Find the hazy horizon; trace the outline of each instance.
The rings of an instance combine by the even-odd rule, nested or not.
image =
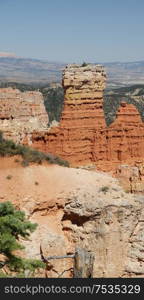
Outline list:
[[[72,62],[64,61],[51,60],[44,58],[46,59],[41,58],[37,58],[25,56],[20,56],[15,53],[10,53],[2,51],[0,51],[0,58],[4,57],[9,58],[27,59],[30,59],[44,61],[51,63],[67,64],[68,63],[72,64]],[[96,62],[97,61],[93,62],[90,61],[86,62],[91,64],[97,63],[95,64],[102,63],[104,64],[107,63],[105,64],[118,63],[116,64],[121,63],[119,64],[126,63],[135,63],[144,62],[144,59],[140,60],[128,61],[122,61],[118,60],[116,61],[112,61]],[[78,64],[82,62],[83,62],[85,61],[80,61],[78,62],[76,63]],[[1,53],[3,54],[5,55],[1,55]],[[74,64],[77,62],[73,62]]]
[[[55,0],[51,1],[45,0],[27,0],[23,1],[15,0],[0,0],[0,17],[1,39],[0,52],[14,53],[19,57],[39,59],[55,62],[70,63],[80,63],[84,61],[93,63],[118,62],[135,62],[144,60],[144,41],[143,37],[144,21],[143,17],[144,5],[143,0],[121,0],[120,2],[113,0],[91,0],[87,1],[77,0],[70,1],[62,0],[61,1]]]

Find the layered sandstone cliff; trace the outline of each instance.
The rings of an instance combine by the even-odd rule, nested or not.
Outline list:
[[[20,92],[19,90],[10,88],[1,88],[0,91],[0,128],[4,133],[5,138],[11,138],[18,143],[23,143],[25,138],[29,137],[28,141],[30,142],[30,136],[31,132],[35,129],[42,129],[47,127],[48,121],[48,116],[44,106],[42,94],[39,92]]]
[[[144,136],[144,124],[141,119],[139,113],[134,105],[125,103],[121,103],[121,105],[118,111],[116,116],[116,120],[107,128],[105,134],[106,140],[105,147],[106,155],[106,159],[97,162],[97,168],[104,171],[109,171],[113,172],[113,175],[119,178],[121,184],[122,184],[126,191],[133,192],[131,193],[138,192],[143,193],[144,191]]]
[[[142,121],[138,111],[134,105],[122,102],[117,112],[115,121],[108,127],[103,130],[102,134],[104,147],[103,148],[104,153],[102,162],[99,160],[99,156],[97,156],[97,160],[96,162],[98,167],[103,170],[114,170],[117,165],[125,163],[134,164],[138,160],[144,160],[144,154],[143,150],[144,146],[144,125]]]

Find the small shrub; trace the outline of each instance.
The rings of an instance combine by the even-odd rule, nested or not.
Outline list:
[[[5,178],[9,180],[12,178],[12,175],[9,175]]]
[[[49,163],[62,165],[63,166],[69,167],[69,163],[66,161],[57,156],[53,155],[49,153],[46,154],[40,151],[30,148],[30,147],[18,144],[16,144],[11,140],[7,140],[3,139],[2,133],[0,131],[0,156],[8,156],[21,155],[23,159],[22,163],[22,167],[23,165],[25,167],[29,165],[29,163],[36,163],[40,164],[44,161],[48,161]]]
[[[20,162],[19,159],[15,159],[15,162],[18,163]]]
[[[114,187],[115,188],[111,188],[113,189],[111,190],[118,191],[118,189]]]
[[[105,192],[103,193],[107,193],[109,189],[109,187],[108,186],[104,186],[102,187],[101,187],[100,191]]]
[[[84,67],[88,65],[86,62],[83,62],[81,66],[82,67]]]
[[[126,189],[125,192],[126,193],[130,193],[130,190]]]
[[[36,180],[35,185],[39,185],[39,184]]]
[[[0,143],[2,143],[3,139],[3,134],[1,130],[0,132]]]
[[[21,163],[22,166],[25,167],[29,166],[29,162],[25,160],[24,159]]]
[[[54,156],[54,163],[55,163],[62,166],[69,167],[69,165],[68,161],[64,160],[57,156]]]
[[[5,266],[7,271],[6,275],[12,277],[17,275],[19,276],[23,271],[23,273],[28,271],[31,276],[33,277],[35,273],[41,268],[45,268],[45,264],[42,261],[34,259],[28,259],[17,255],[15,251],[17,250],[21,250],[25,248],[20,241],[20,237],[23,239],[27,239],[30,235],[37,228],[37,224],[33,223],[26,219],[25,212],[18,210],[17,211],[11,202],[5,202],[0,204],[0,253],[4,255],[6,259],[1,269]],[[0,277],[6,273],[0,272]]]

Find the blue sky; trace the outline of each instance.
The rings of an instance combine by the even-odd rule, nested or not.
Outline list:
[[[144,0],[62,0],[0,0],[0,52],[12,52],[19,56],[38,58],[46,59],[50,61],[71,62],[98,62],[121,61],[129,61],[144,60]]]

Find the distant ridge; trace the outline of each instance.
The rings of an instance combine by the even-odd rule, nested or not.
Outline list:
[[[0,57],[17,57],[16,54],[12,53],[2,52],[0,52]]]
[[[13,82],[35,84],[42,84],[44,85],[48,83],[57,82],[61,82],[62,76],[62,71],[65,67],[67,63],[57,62],[51,62],[47,60],[19,57],[12,53],[0,52],[0,82]],[[107,86],[111,88],[119,87],[124,86],[136,84],[144,84],[144,61],[138,61],[134,62],[108,62],[104,63],[98,62],[96,63],[104,65],[107,75]]]

